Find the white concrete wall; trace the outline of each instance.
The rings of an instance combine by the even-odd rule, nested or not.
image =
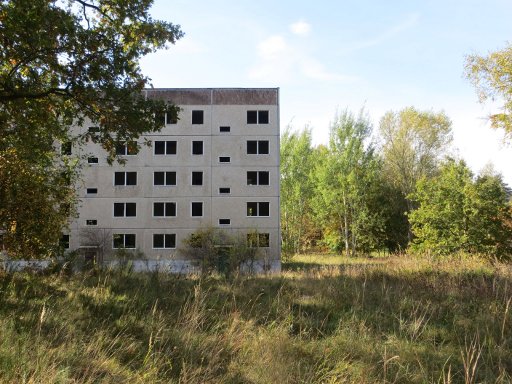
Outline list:
[[[126,164],[109,166],[106,162],[106,154],[96,145],[90,141],[80,154],[91,153],[98,157],[99,164],[84,166],[83,184],[79,191],[81,202],[78,218],[72,223],[70,235],[71,250],[88,245],[84,232],[97,232],[97,237],[103,239],[103,260],[112,259],[112,233],[132,233],[136,235],[136,246],[149,259],[161,264],[165,260],[170,265],[178,259],[185,264],[182,240],[200,228],[219,227],[242,234],[256,230],[270,235],[270,247],[263,249],[265,264],[278,269],[280,265],[279,197],[279,110],[277,89],[214,89],[162,90],[148,90],[148,97],[157,97],[178,103],[182,109],[178,123],[165,125],[161,132],[140,138],[139,143],[144,141],[169,140],[177,141],[177,155],[155,155],[153,147],[142,146],[137,156],[125,156]],[[153,217],[153,202],[177,202],[177,217]],[[153,249],[152,236],[156,234],[176,233],[176,249]],[[176,171],[177,186],[153,186],[153,171]],[[114,202],[133,202],[137,204],[137,217],[113,217]],[[270,202],[270,217],[247,217],[247,202]],[[137,186],[114,186],[114,175],[116,171],[137,172]],[[247,171],[269,171],[269,186],[247,185]],[[269,124],[247,124],[247,110],[269,110]],[[247,140],[269,140],[269,154],[247,154]],[[191,201],[203,201],[203,217],[191,217]],[[204,124],[196,125],[191,123],[192,110],[204,110]],[[195,186],[191,184],[192,171],[203,171],[203,186]],[[203,142],[203,155],[192,155],[192,143],[195,139]],[[220,218],[232,220],[229,226],[219,226],[218,222]],[[219,163],[218,156],[230,156],[230,163]],[[86,188],[98,188],[97,195],[86,195]],[[219,133],[219,126],[230,126],[230,133]],[[220,187],[230,187],[230,194],[219,194]],[[97,226],[86,226],[87,219],[97,220]],[[88,124],[76,129],[83,133],[89,128]],[[197,104],[199,99],[205,104]],[[169,267],[172,271],[179,267]]]

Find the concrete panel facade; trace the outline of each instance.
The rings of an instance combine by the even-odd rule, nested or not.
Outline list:
[[[105,153],[96,144],[89,142],[81,151],[80,156],[95,158],[92,163],[85,165],[83,183],[79,189],[81,201],[79,216],[72,224],[70,234],[70,248],[91,251],[97,259],[107,264],[116,264],[114,235],[119,234],[128,247],[140,251],[145,259],[135,263],[142,269],[164,269],[172,272],[193,270],[194,266],[183,251],[185,239],[197,230],[211,227],[220,228],[234,236],[245,238],[255,231],[266,235],[269,241],[258,247],[259,263],[246,267],[258,270],[280,270],[279,193],[279,89],[231,89],[149,89],[145,91],[146,97],[162,99],[181,107],[178,123],[165,125],[160,132],[147,135],[139,139],[139,145],[146,140],[152,143],[150,147],[142,145],[137,155],[124,156],[126,164],[107,165]],[[170,153],[158,154],[155,145],[157,141],[172,142]],[[167,235],[165,248],[155,242],[155,235]],[[84,133],[90,126],[76,127],[77,133]],[[202,121],[192,121],[192,116],[202,115]]]

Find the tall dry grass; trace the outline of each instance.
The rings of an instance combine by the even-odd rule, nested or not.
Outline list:
[[[323,256],[295,257],[280,276],[240,277],[233,279],[168,276],[160,274],[132,274],[121,271],[105,271],[72,276],[19,274],[0,274],[0,382],[7,383],[206,383],[512,383],[512,270],[509,266],[463,256],[441,259],[403,257],[341,260],[327,265]]]

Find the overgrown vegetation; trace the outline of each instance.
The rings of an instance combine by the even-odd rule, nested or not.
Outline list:
[[[0,378],[4,383],[93,383],[146,382],[205,383],[374,383],[509,383],[512,379],[512,271],[509,265],[493,264],[473,257],[455,256],[448,258],[336,258],[338,265],[328,264],[334,259],[310,255],[292,259],[281,276],[260,276],[235,279],[182,277],[158,274],[131,274],[124,271],[96,272],[68,277],[62,275],[0,274]]]

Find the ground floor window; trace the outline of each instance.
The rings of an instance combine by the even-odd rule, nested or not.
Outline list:
[[[116,233],[118,234],[113,234],[113,247],[114,249],[125,248],[135,248],[136,246],[136,235],[134,234],[120,234]]]

